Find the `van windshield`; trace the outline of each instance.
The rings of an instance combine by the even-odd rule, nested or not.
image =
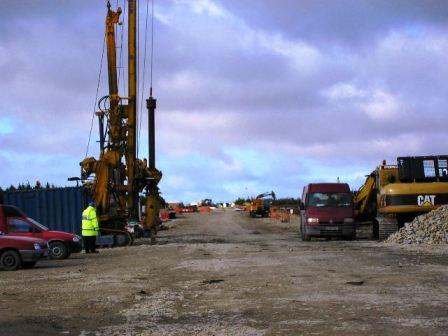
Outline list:
[[[325,192],[321,193],[319,192],[309,194],[308,206],[313,207],[352,207],[352,195],[349,193],[329,193]]]

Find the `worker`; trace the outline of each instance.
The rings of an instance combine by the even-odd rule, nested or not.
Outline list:
[[[88,207],[83,211],[82,216],[82,234],[84,245],[85,253],[99,253],[96,250],[96,238],[99,234],[99,227],[98,220],[96,212],[95,203],[93,202],[89,202]]]

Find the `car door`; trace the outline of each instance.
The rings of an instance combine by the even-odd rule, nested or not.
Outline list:
[[[42,238],[42,234],[41,230],[37,228],[31,223],[27,219],[19,217],[7,217],[7,234],[11,236],[21,236],[38,238]]]

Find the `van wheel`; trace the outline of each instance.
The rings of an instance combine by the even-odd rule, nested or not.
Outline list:
[[[32,261],[30,262],[23,262],[22,264],[22,268],[24,269],[28,269],[32,268],[36,265],[37,261]]]
[[[15,251],[11,250],[6,250],[8,251],[3,252],[0,257],[0,268],[1,268],[6,271],[13,271],[18,269],[21,265],[21,259],[19,253]]]
[[[301,237],[302,241],[310,241],[311,239],[311,237],[305,233],[304,234],[304,230],[302,226],[301,227]]]
[[[67,246],[64,243],[57,241],[49,244],[50,250],[50,258],[59,260],[66,259],[69,255]]]

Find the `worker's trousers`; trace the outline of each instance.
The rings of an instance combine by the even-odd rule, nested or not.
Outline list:
[[[88,253],[95,253],[96,245],[96,236],[83,236],[83,240],[85,252]]]

